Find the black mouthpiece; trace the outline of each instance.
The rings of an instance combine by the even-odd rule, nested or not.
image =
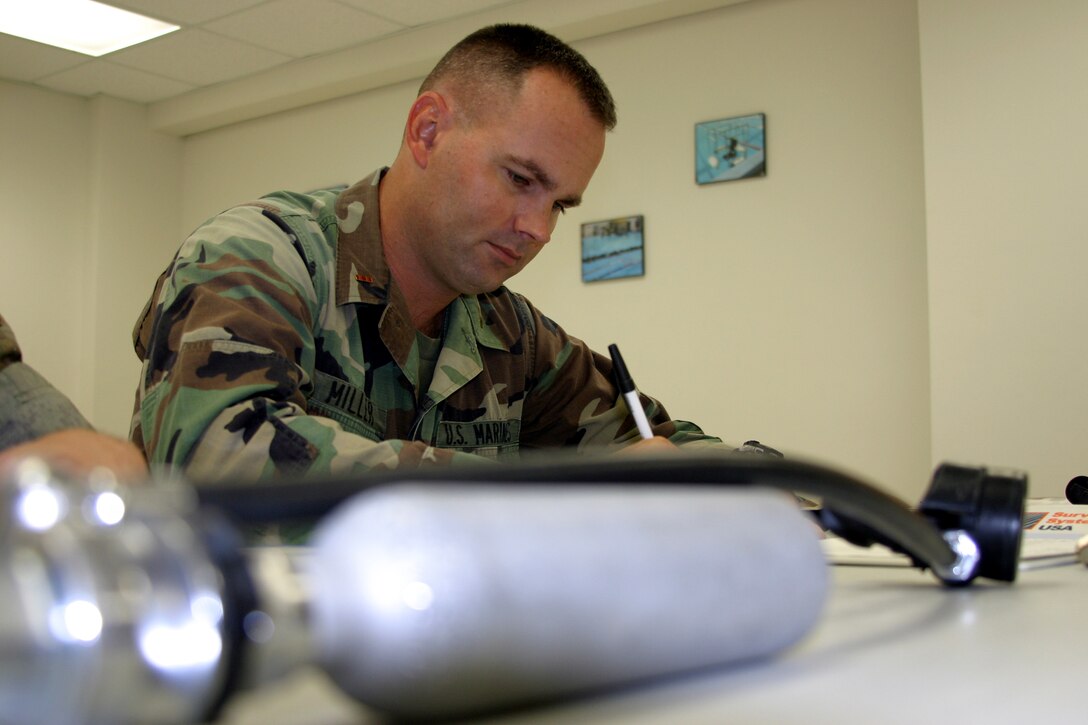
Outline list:
[[[1065,491],[1068,502],[1077,505],[1088,505],[1088,476],[1077,476],[1070,480],[1066,487]]]

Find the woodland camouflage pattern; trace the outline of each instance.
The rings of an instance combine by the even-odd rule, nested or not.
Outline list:
[[[194,231],[161,277],[134,331],[134,346],[143,363],[131,435],[153,463],[181,467],[192,479],[250,479],[288,473],[345,474],[371,469],[515,458],[520,450],[556,447],[619,447],[638,439],[638,433],[611,380],[611,360],[595,353],[504,286],[489,294],[459,297],[447,310],[442,347],[429,389],[419,387],[419,348],[402,293],[391,277],[382,252],[378,218],[378,173],[348,189],[321,190],[305,195],[279,192],[222,213]],[[655,432],[681,444],[719,444],[690,423],[671,421],[659,402],[642,397]]]

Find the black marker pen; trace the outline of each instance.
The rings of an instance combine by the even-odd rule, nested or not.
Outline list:
[[[613,372],[616,383],[624,397],[631,414],[643,439],[649,439],[654,437],[644,410],[639,400],[637,390],[616,344],[609,344],[609,350],[613,364]]]

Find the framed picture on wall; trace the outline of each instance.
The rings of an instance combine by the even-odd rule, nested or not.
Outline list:
[[[581,236],[582,278],[584,282],[590,282],[627,277],[643,276],[645,272],[644,255],[644,233],[643,216],[638,215],[581,224]]]
[[[762,176],[766,176],[765,114],[761,113],[699,123],[695,127],[695,173],[697,184],[703,184]]]

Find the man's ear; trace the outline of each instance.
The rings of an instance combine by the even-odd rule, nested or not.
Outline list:
[[[449,127],[451,120],[449,107],[442,96],[431,90],[420,95],[410,108],[406,131],[406,142],[417,164],[422,168],[426,168],[430,156],[444,131]]]

